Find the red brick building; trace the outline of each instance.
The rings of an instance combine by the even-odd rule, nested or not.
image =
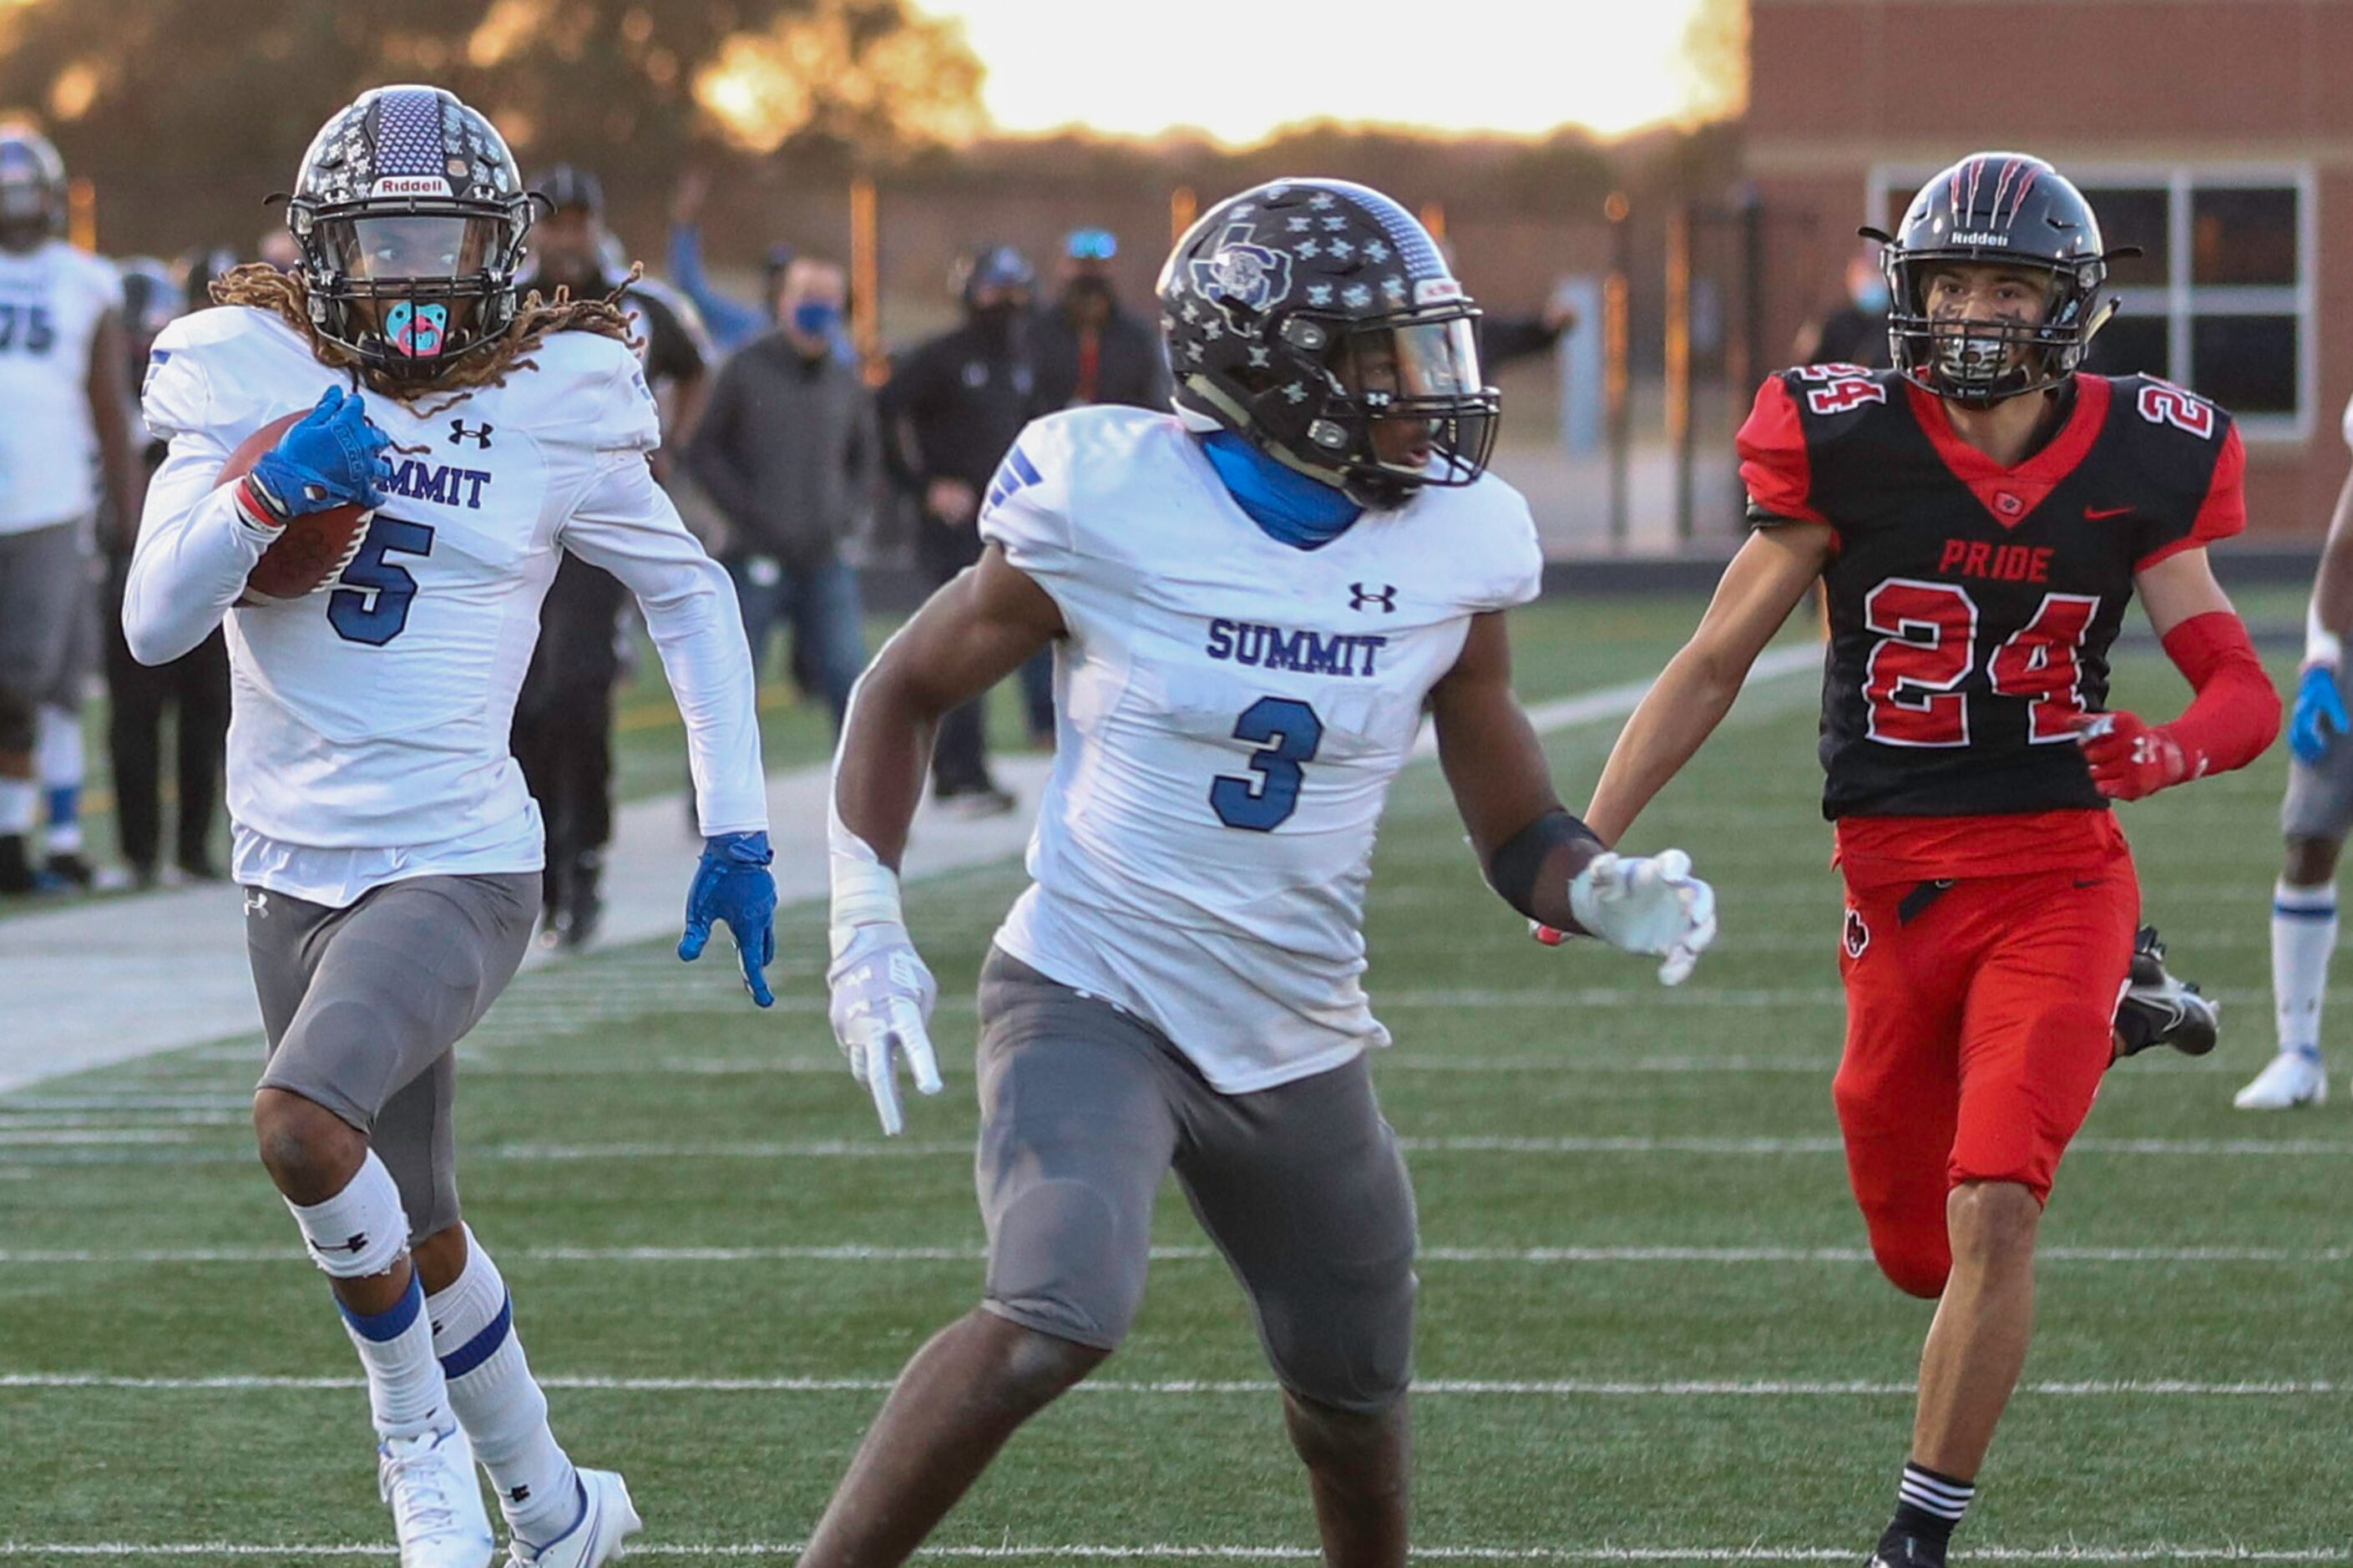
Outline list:
[[[2216,399],[2238,415],[2247,441],[2251,530],[2274,539],[2323,530],[2348,468],[2340,421],[2353,390],[2353,0],[1752,0],[1747,161],[1772,236],[1765,287],[1765,342],[1788,344],[1801,321],[1837,302],[1856,224],[1888,224],[1922,180],[1967,152],[1991,147],[2046,156],[2091,196],[2109,245],[2137,244],[2147,253],[2114,271],[2126,308],[2095,344],[2093,368],[2163,374]]]

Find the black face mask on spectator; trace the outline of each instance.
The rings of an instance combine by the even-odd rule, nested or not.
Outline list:
[[[1062,298],[1066,310],[1074,316],[1100,317],[1108,314],[1115,298],[1115,292],[1109,279],[1092,276],[1082,276],[1071,279],[1064,289]]]
[[[1021,307],[1010,301],[1000,301],[972,308],[968,313],[968,321],[987,345],[995,350],[1008,349],[1016,342],[1016,327],[1022,313]]]

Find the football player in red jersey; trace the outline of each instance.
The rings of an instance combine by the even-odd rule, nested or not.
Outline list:
[[[1872,1561],[1894,1568],[1939,1565],[2024,1359],[2031,1328],[2035,1236],[2055,1170],[2113,1056],[2112,1030],[2133,963],[2138,896],[2133,863],[2108,805],[2248,763],[2276,734],[2280,703],[2208,561],[2206,546],[2243,528],[2241,441],[2227,413],[2155,378],[2078,374],[2087,342],[2114,308],[2097,220],[2078,190],[2040,159],[1993,152],[1963,159],[1921,189],[1886,247],[1893,370],[1808,366],[1768,378],[1738,439],[1752,528],[1696,631],[1626,724],[1585,819],[1612,843],[1716,727],[1757,654],[1817,578],[1824,582],[1831,622],[1820,747],[1847,899],[1841,964],[1849,1005],[1844,1055],[1833,1087],[1853,1186],[1882,1270],[1904,1291],[1940,1300],[1923,1356],[1915,1427],[1894,1518]],[[2107,709],[2108,651],[2135,592],[2196,698],[2168,724]]]

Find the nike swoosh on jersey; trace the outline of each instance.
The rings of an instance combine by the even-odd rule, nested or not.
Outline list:
[[[2116,508],[2099,509],[2087,506],[2084,510],[2085,521],[2100,521],[2128,514],[2136,509],[2128,506]]]

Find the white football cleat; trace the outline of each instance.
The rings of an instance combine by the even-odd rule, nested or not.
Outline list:
[[[379,1445],[379,1494],[393,1511],[402,1568],[490,1568],[496,1548],[478,1482],[471,1448],[461,1429],[454,1426],[408,1438],[385,1438]]]
[[[2280,1052],[2263,1070],[2234,1097],[2233,1105],[2241,1110],[2278,1110],[2306,1105],[2319,1107],[2327,1102],[2327,1075],[2319,1057],[2295,1050]]]
[[[511,1542],[508,1568],[593,1568],[624,1555],[623,1541],[643,1528],[622,1476],[613,1472],[579,1468],[575,1471],[583,1498],[582,1516],[565,1533],[547,1544],[533,1548],[518,1540]]]

